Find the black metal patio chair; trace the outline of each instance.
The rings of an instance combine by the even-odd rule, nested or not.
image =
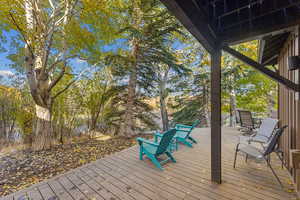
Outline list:
[[[266,161],[267,165],[271,170],[273,174],[279,183],[282,188],[283,186],[279,178],[272,167],[270,161],[270,156],[272,152],[277,153],[278,147],[278,142],[280,137],[283,133],[287,125],[277,129],[276,130],[272,137],[263,149],[259,149],[250,144],[244,143],[238,143],[235,150],[235,154],[233,167],[235,168],[236,166],[236,160],[238,152],[242,152],[242,153],[246,154],[246,159],[249,157],[259,160],[263,160]]]
[[[240,122],[241,129],[240,129],[242,133],[247,134],[252,134],[254,129],[258,127],[258,125],[255,121],[253,117],[251,112],[246,110],[237,110],[238,114],[238,117],[237,117],[239,124]]]

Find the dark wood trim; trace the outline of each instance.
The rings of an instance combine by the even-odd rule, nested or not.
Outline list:
[[[233,49],[227,46],[223,46],[222,49],[243,62],[256,69],[269,77],[275,81],[286,87],[291,90],[296,91],[300,91],[300,89],[299,85],[271,70],[265,67],[257,62]]]
[[[243,33],[242,33],[238,31],[231,32],[227,32],[226,35],[222,35],[220,39],[220,42],[221,40],[223,44],[227,44],[232,45],[244,42],[253,40],[258,38],[262,38],[263,36],[272,34],[273,35],[272,33],[276,34],[281,33],[288,32],[288,31],[293,28],[290,28],[300,23],[300,19],[295,19],[295,20],[288,22],[290,23],[280,24],[276,26],[268,26],[265,28],[258,29],[258,28],[252,31],[247,31]]]
[[[200,11],[198,6],[195,5],[193,1],[180,0],[176,1],[172,0],[161,0],[161,1],[167,8],[189,31],[204,47],[204,48],[210,52],[214,50],[217,43],[217,40],[216,35],[213,31],[208,22],[207,16],[205,16],[204,12]],[[185,10],[188,8],[190,10]]]
[[[260,63],[262,63],[263,54],[265,46],[266,41],[264,39],[260,39],[259,42],[258,57],[259,64]]]
[[[279,55],[280,54],[275,54],[275,55],[268,59],[262,63],[261,64],[265,66],[268,65],[270,64],[268,63],[272,63],[271,62],[278,59]]]
[[[213,52],[211,54],[212,65],[211,68],[211,177],[212,181],[221,184],[221,58],[222,52],[220,47]]]

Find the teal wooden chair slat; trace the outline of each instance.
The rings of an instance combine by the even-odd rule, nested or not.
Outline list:
[[[181,124],[176,124],[175,126],[176,132],[175,137],[176,141],[184,144],[190,147],[193,147],[193,143],[197,144],[197,141],[190,135],[192,131],[196,126],[200,124],[200,120],[195,120],[192,125],[192,126],[185,125]],[[178,149],[178,145],[176,145],[176,149]]]
[[[175,138],[176,137],[173,137],[168,147],[168,150],[171,152],[175,152],[173,151],[177,150],[177,142]],[[154,135],[154,140],[156,143],[160,142],[161,137],[162,139],[163,133],[157,132],[156,132]]]
[[[176,161],[169,149],[170,142],[171,142],[173,138],[176,133],[176,129],[170,129],[164,133],[159,142],[155,142],[147,140],[143,138],[137,138],[140,148],[140,152],[139,156],[140,160],[143,160],[143,156],[146,155],[152,162],[155,166],[162,170],[163,170],[162,164],[166,163],[170,160],[174,162],[176,162]],[[161,154],[165,154],[167,155],[167,159],[160,161],[158,160],[158,156],[163,155]]]

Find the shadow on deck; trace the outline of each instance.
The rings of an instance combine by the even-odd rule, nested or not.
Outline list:
[[[147,159],[141,162],[138,158],[138,147],[136,146],[104,158],[70,171],[69,172],[32,186],[29,188],[10,195],[1,199],[19,200],[24,199],[43,200],[52,200],[56,199],[67,200],[83,200],[87,199],[92,200],[100,199],[117,200],[148,200],[153,199],[157,200],[172,199],[199,199],[203,200],[210,199],[260,199],[264,200],[269,199],[287,200],[288,199],[296,199],[296,194],[288,189],[292,187],[290,177],[286,170],[282,168],[277,158],[273,157],[271,162],[284,185],[286,189],[281,189],[270,171],[264,163],[257,163],[251,160],[245,163],[241,155],[237,161],[237,169],[233,169],[232,165],[233,163],[234,149],[239,134],[235,129],[223,128],[222,145],[222,173],[223,183],[220,185],[215,184],[210,181],[210,129],[194,129],[193,135],[199,143],[192,148],[180,146],[179,151],[174,153],[177,163],[168,163],[164,165],[164,171],[159,170]]]

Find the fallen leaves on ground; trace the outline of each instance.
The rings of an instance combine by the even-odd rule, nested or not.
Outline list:
[[[3,196],[25,188],[29,186],[67,171],[98,159],[110,154],[123,150],[136,144],[136,139],[134,138],[112,137],[111,139],[105,140],[90,139],[85,141],[71,144],[66,146],[58,145],[50,150],[40,151],[35,151],[26,150],[20,151],[4,156],[0,158],[0,196]]]

